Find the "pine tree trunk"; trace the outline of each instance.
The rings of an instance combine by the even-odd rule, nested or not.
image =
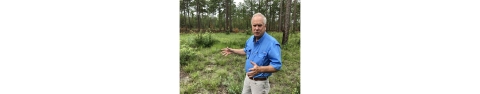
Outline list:
[[[297,25],[297,15],[296,15],[298,11],[297,6],[298,0],[294,0],[294,5],[293,3],[294,7],[293,5],[294,9],[293,11],[294,11],[292,15],[293,15],[293,18],[294,22],[292,26],[292,28],[293,32],[297,31],[296,28],[297,28],[296,23]]]
[[[273,12],[275,12],[271,10],[273,10],[271,5],[270,7],[270,11],[269,9],[270,15],[271,13],[272,15],[271,14],[270,17],[270,23],[268,23],[272,25],[268,25],[271,27],[269,27],[270,29],[274,28],[273,25],[274,27],[273,21],[274,23],[275,15],[274,17]],[[275,5],[275,7],[276,7],[276,6]]]
[[[187,24],[186,21],[187,21],[186,17],[187,19],[186,12],[187,11],[183,10],[183,15],[184,19],[183,23],[184,23],[183,27],[185,28]],[[188,29],[187,30],[188,32]]]
[[[232,15],[231,11],[232,13],[231,8],[231,2],[233,1],[229,0],[228,0],[229,4],[228,2],[228,9],[229,13],[228,14],[229,18],[228,16],[229,22],[229,32],[231,33],[233,28],[232,27]]]
[[[286,5],[285,9],[286,7],[285,14],[284,27],[283,32],[282,45],[286,45],[288,41],[289,33],[289,26],[290,22],[291,22],[289,18],[290,14],[290,8],[291,0],[286,0]]]
[[[196,1],[197,9],[197,32],[200,32],[200,9],[199,2],[201,1]]]
[[[191,23],[190,20],[190,14],[189,3],[186,3],[187,19],[186,28],[187,31],[185,32],[189,32],[189,24]]]
[[[270,0],[266,0],[266,4],[265,2],[266,6],[265,10],[266,8],[268,11],[269,7],[271,7],[269,3]],[[266,31],[270,31],[269,26],[270,28],[270,20],[267,21],[268,24],[266,24],[267,28],[266,27]],[[273,14],[268,13],[270,12],[264,11],[266,13],[264,13],[266,17],[268,17]]]
[[[278,29],[279,31],[283,31],[283,23],[284,17],[283,19],[284,14],[283,16],[284,2],[284,0],[281,0],[281,5],[280,6],[282,7],[279,8],[280,12],[279,19]]]
[[[226,34],[230,33],[226,30],[228,30],[228,11],[229,13],[228,8],[228,2],[229,1],[225,0],[225,4],[224,2],[225,6],[225,9],[226,7],[225,12],[225,31],[228,33]]]

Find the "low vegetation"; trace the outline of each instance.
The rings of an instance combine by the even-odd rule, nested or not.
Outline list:
[[[199,93],[206,94],[240,94],[242,90],[245,73],[244,71],[245,57],[240,55],[232,54],[228,56],[222,56],[220,49],[227,47],[234,48],[243,48],[247,39],[251,36],[249,33],[232,33],[228,34],[222,33],[208,33],[182,33],[180,36],[180,93],[185,94]],[[291,33],[288,44],[282,46],[282,60],[283,66],[281,71],[275,73],[269,78],[271,86],[270,94],[300,94],[300,33]],[[274,37],[281,43],[282,34],[281,32],[267,32]]]

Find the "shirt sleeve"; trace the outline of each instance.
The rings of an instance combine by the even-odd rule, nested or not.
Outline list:
[[[248,45],[248,41],[251,39],[247,39],[246,43],[245,41],[245,46],[244,46],[243,50],[246,54],[247,50],[246,52]]]
[[[270,60],[271,61],[270,64],[272,66],[278,71],[280,70],[282,66],[281,57],[281,49],[279,44],[276,44],[272,45],[272,46],[269,52],[268,53],[268,57]]]

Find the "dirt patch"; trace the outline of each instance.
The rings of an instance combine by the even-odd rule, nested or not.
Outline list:
[[[215,66],[217,65],[210,64],[206,66],[205,69],[207,72],[212,72],[214,68],[214,66]]]
[[[180,71],[180,83],[184,82],[182,83],[184,83],[188,82],[189,78],[189,74],[182,71]]]
[[[270,87],[270,88],[274,88],[274,86],[275,86],[273,82],[269,81]]]
[[[182,71],[180,71],[180,77],[181,79],[186,77],[187,75],[188,77],[188,74]]]
[[[227,94],[228,92],[227,91],[227,87],[224,85],[220,85],[218,89],[218,92],[216,93],[221,94]]]

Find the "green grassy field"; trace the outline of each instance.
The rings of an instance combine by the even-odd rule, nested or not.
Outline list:
[[[244,33],[233,33],[229,34],[221,33],[209,33],[200,38],[198,34],[190,33],[188,34],[180,34],[180,42],[181,46],[180,55],[180,94],[187,94],[199,93],[206,94],[240,94],[242,90],[244,77],[245,77],[244,67],[245,61],[245,56],[233,54],[226,56],[222,56],[220,49],[227,47],[234,48],[244,48],[245,42],[251,35]],[[275,73],[269,78],[271,86],[270,94],[300,94],[300,33],[291,33],[288,44],[282,46],[282,63],[283,65],[281,70]],[[282,32],[267,32],[276,38],[279,43],[281,43],[282,36]],[[211,43],[210,46],[205,46],[205,43]],[[197,41],[202,40],[204,41]]]

